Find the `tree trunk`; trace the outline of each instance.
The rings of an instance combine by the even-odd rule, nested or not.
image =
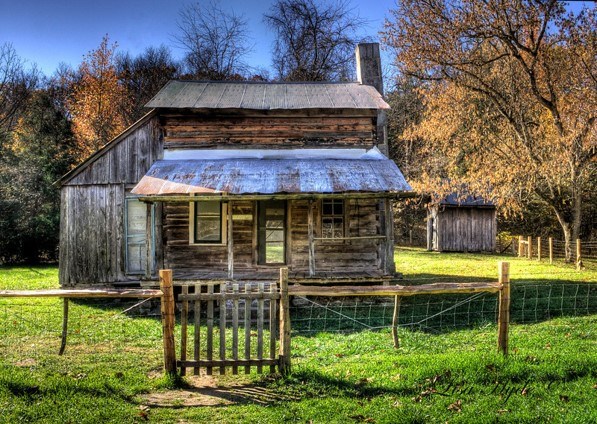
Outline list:
[[[580,236],[580,232],[582,212],[582,201],[579,194],[575,193],[569,210],[563,210],[552,206],[563,231],[565,243],[564,252],[565,250],[565,262],[573,262],[573,243]]]

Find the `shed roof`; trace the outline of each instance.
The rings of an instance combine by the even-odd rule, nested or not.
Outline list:
[[[178,195],[183,194],[225,194],[240,195],[259,194],[289,194],[308,193],[319,194],[323,193],[372,192],[401,193],[411,191],[411,188],[394,162],[388,159],[245,159],[175,160],[162,160],[155,162],[146,174],[134,188],[131,193],[143,196]]]
[[[492,201],[486,200],[483,197],[474,195],[468,195],[460,193],[451,193],[444,198],[440,201],[440,205],[445,206],[475,207],[495,207],[495,205]]]
[[[185,81],[171,80],[145,105],[150,108],[241,109],[266,110],[277,109],[317,109],[321,108],[344,109],[389,109],[390,107],[383,99],[381,95],[374,87],[357,83],[304,82],[292,83],[252,82],[247,81],[235,82],[203,81]]]

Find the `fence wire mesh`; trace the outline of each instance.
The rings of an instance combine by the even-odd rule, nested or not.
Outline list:
[[[162,334],[159,310],[159,304],[155,301],[142,303],[137,300],[70,300],[69,305],[66,356],[72,355],[81,356],[93,355],[97,358],[104,356],[113,358],[117,355],[137,353],[157,358],[161,355]],[[0,359],[7,362],[30,360],[47,356],[56,356],[60,348],[62,331],[63,300],[55,298],[6,298],[0,300]]]
[[[322,332],[342,333],[366,330],[378,330],[392,326],[395,303],[394,298],[356,297],[337,299],[318,297],[320,298],[296,298],[291,309],[292,332],[298,335],[310,335]],[[497,322],[498,298],[497,294],[478,293],[463,295],[429,295],[402,297],[399,306],[398,327],[433,332],[438,332],[461,328],[469,328]],[[579,316],[597,313],[597,284],[585,283],[539,283],[522,281],[511,284],[511,300],[510,319],[512,323],[531,323],[562,316]]]

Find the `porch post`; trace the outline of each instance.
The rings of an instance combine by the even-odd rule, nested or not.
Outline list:
[[[146,259],[145,274],[145,279],[151,279],[153,262],[152,251],[152,203],[147,202],[146,205],[146,223],[145,246]]]
[[[227,245],[228,249],[227,253],[228,259],[228,278],[233,280],[234,276],[234,270],[233,237],[233,231],[232,208],[232,201],[229,201],[227,208]]]
[[[308,245],[309,253],[308,257],[309,261],[309,276],[314,276],[315,272],[314,244],[313,211],[314,206],[313,205],[313,199],[309,199],[308,216]]]
[[[394,251],[394,226],[393,217],[392,202],[390,198],[386,198],[384,203],[385,207],[385,229],[386,233],[385,266],[385,270],[387,274],[395,274]]]

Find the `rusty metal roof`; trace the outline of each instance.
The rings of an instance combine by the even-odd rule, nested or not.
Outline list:
[[[381,95],[374,87],[357,83],[330,83],[316,82],[282,83],[254,82],[185,81],[171,80],[145,106],[152,108],[192,108],[196,109],[209,108],[223,109],[232,108],[265,110],[276,109],[305,109],[322,108],[345,109],[390,109],[389,105],[384,101]]]
[[[274,194],[371,192],[401,193],[411,191],[411,188],[394,162],[387,159],[226,159],[224,160],[162,160],[155,162],[146,174],[134,188],[131,193],[144,196],[217,193],[238,195],[247,194]]]

